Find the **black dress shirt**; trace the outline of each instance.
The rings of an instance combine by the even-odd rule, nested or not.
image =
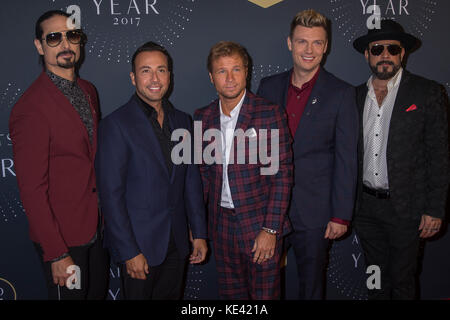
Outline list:
[[[169,119],[169,115],[172,111],[173,107],[168,100],[164,99],[162,102],[162,106],[164,114],[164,120],[163,118],[162,128],[158,121],[158,116],[157,112],[154,107],[148,104],[144,101],[135,93],[135,98],[139,101],[139,105],[145,114],[149,121],[151,125],[159,143],[169,173],[169,177],[171,176],[173,167],[173,163],[171,158],[171,154],[174,144],[175,143],[171,141],[171,137],[173,129],[170,125]]]

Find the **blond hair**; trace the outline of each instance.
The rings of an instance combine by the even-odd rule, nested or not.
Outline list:
[[[295,29],[298,25],[310,28],[315,27],[323,27],[327,34],[327,39],[328,37],[329,27],[329,23],[327,18],[323,15],[313,9],[309,9],[298,12],[291,22],[290,35],[291,39]]]
[[[242,59],[244,66],[248,69],[249,61],[249,57],[247,52],[245,48],[239,44],[235,42],[227,41],[220,41],[212,47],[208,56],[207,63],[208,72],[212,72],[212,65],[214,61],[222,57],[231,56],[235,54],[239,55]]]

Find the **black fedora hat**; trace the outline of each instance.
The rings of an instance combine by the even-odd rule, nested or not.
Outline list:
[[[369,43],[380,40],[396,40],[400,41],[405,50],[409,51],[415,47],[418,42],[417,38],[407,33],[405,33],[403,27],[398,23],[394,21],[389,19],[381,20],[381,29],[369,29],[367,34],[356,39],[353,43],[354,48],[360,53],[364,53],[365,49],[367,49]]]

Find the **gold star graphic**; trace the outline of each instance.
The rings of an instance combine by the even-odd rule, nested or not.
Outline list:
[[[248,1],[257,5],[263,8],[267,8],[272,6],[278,3],[284,1],[282,0],[248,0]]]

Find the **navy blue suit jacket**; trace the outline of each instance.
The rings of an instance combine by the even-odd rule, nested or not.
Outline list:
[[[167,168],[161,148],[150,122],[139,105],[138,98],[134,95],[129,102],[104,119],[100,124],[98,132],[98,148],[96,160],[97,184],[99,191],[101,209],[105,220],[105,246],[109,248],[115,262],[123,262],[143,253],[151,267],[161,264],[166,256],[171,228],[175,237],[175,242],[181,258],[185,258],[189,253],[189,227],[192,231],[194,238],[206,238],[207,234],[201,181],[198,166],[185,164],[173,165],[171,177]],[[192,123],[189,115],[174,108],[167,114],[172,130],[183,128],[191,131]]]
[[[357,176],[357,161],[358,115],[354,87],[337,78],[322,68],[312,91],[295,134],[293,146],[295,176],[289,215],[290,219],[295,230],[300,230],[325,227],[332,217],[349,221],[352,217],[355,199]],[[259,95],[285,108],[286,107],[289,84],[293,70],[285,72],[262,79],[258,90]]]

